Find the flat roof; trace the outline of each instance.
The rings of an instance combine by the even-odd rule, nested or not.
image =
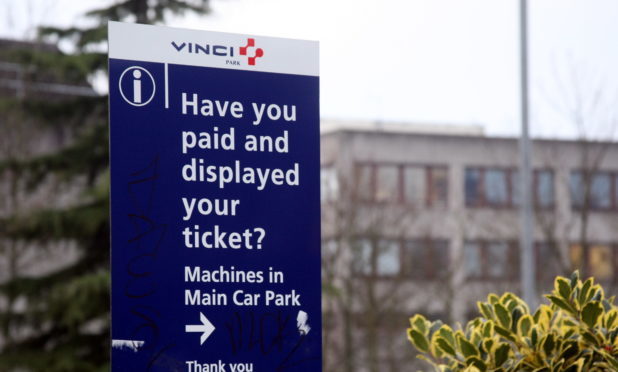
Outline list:
[[[447,135],[472,136],[484,136],[484,128],[480,125],[461,125],[418,123],[371,121],[355,120],[336,120],[322,119],[320,125],[320,130],[321,134],[340,131],[361,131],[382,132],[403,133],[424,134]]]
[[[321,136],[325,136],[334,135],[340,133],[375,135],[405,135],[421,137],[444,138],[448,138],[464,140],[477,140],[494,141],[515,142],[519,141],[519,137],[511,136],[489,136],[485,134],[483,126],[479,125],[420,124],[416,123],[367,121],[339,120],[322,119],[320,125],[320,132]],[[532,138],[533,142],[540,143],[575,144],[585,142],[592,144],[605,145],[618,145],[618,142],[613,140],[600,140],[592,138],[584,141],[580,139],[548,138]]]

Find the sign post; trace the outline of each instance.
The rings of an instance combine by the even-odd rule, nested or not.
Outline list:
[[[289,371],[321,372],[321,318],[319,168],[319,90],[317,42],[209,32],[109,22],[109,40],[112,268],[112,371],[266,372]]]

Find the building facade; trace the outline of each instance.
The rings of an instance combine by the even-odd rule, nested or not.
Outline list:
[[[382,366],[392,365],[395,370],[411,358],[405,339],[406,318],[417,312],[451,322],[462,322],[477,315],[476,303],[492,292],[519,291],[519,218],[518,139],[485,136],[478,127],[416,127],[410,125],[324,122],[322,133],[322,184],[324,280],[326,288],[333,286],[334,296],[325,295],[325,319],[331,317],[332,329],[326,331],[334,348],[366,349],[352,360],[360,370],[374,371],[372,357]],[[540,294],[552,288],[552,277],[579,269],[584,276],[592,275],[609,290],[614,292],[618,278],[618,143],[536,139],[533,143],[533,186],[536,283]],[[345,345],[345,324],[351,325],[356,337],[377,337],[377,345]]]

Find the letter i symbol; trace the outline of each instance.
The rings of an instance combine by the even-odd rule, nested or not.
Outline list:
[[[123,100],[131,105],[140,107],[145,105],[152,101],[155,95],[155,82],[151,73],[142,67],[138,66],[132,66],[125,69],[120,76],[118,86]]]
[[[140,79],[142,75],[140,70],[136,69],[133,72],[134,81],[133,82],[133,102],[136,103],[141,103],[142,101],[142,92],[141,81]]]

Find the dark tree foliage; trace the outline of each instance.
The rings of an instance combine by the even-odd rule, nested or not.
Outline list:
[[[40,42],[0,51],[0,58],[20,67],[25,86],[23,94],[0,98],[0,196],[6,203],[0,202],[0,262],[7,271],[0,274],[0,371],[109,371],[110,280],[109,263],[109,197],[107,97],[90,93],[87,79],[96,73],[105,72],[107,57],[105,50],[108,20],[154,24],[164,22],[166,17],[191,12],[202,14],[208,13],[208,0],[122,0],[85,14],[90,26],[63,28],[41,27]],[[56,94],[38,92],[34,83],[29,90],[27,82],[60,83],[77,87],[82,90]],[[54,45],[68,40],[73,47],[73,53],[61,53]],[[33,195],[46,194],[44,204],[27,202]],[[29,270],[23,268],[25,259],[34,261]],[[64,257],[57,252],[75,252]],[[48,152],[41,143],[47,143]]]

